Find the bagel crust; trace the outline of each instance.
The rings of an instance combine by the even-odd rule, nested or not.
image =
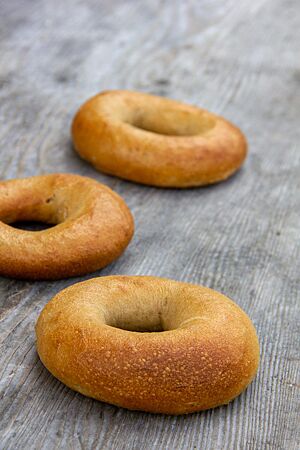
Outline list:
[[[54,376],[71,388],[89,397],[133,410],[141,410],[155,413],[182,414],[211,408],[228,403],[243,391],[253,378],[257,370],[259,361],[259,347],[256,332],[248,316],[232,301],[216,291],[200,286],[155,277],[137,276],[108,276],[94,279],[76,284],[60,292],[43,308],[36,325],[37,349],[42,362]]]
[[[205,185],[225,180],[239,168],[245,159],[247,151],[247,141],[239,129],[221,117],[199,108],[165,98],[137,92],[117,90],[103,92],[88,100],[79,110],[73,120],[71,132],[75,149],[83,159],[88,161],[101,171],[122,178],[140,183],[162,187],[174,187],[181,188]]]
[[[8,277],[27,279],[56,279],[86,274],[102,268],[118,257],[124,250],[128,244],[133,234],[133,221],[130,211],[121,197],[105,186],[89,178],[70,174],[51,174],[21,179],[16,179],[0,182],[0,274]],[[10,222],[27,221],[38,221],[56,225],[48,229],[40,231],[26,231],[9,226]]]

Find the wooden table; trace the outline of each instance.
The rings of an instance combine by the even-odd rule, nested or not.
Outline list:
[[[0,142],[2,179],[61,171],[87,175],[107,184],[123,196],[134,214],[136,225],[135,237],[123,256],[104,270],[89,276],[115,274],[150,274],[207,285],[233,298],[252,318],[259,334],[261,349],[261,363],[258,376],[248,390],[228,406],[193,415],[175,417],[132,412],[88,399],[70,390],[49,374],[38,359],[35,348],[34,324],[42,308],[54,294],[63,288],[87,277],[51,282],[29,282],[1,279],[1,360],[0,449],[173,449],[263,449],[297,450],[300,446],[299,423],[299,284],[300,138],[300,33],[298,0],[229,0],[217,2],[210,0],[143,1],[1,0]],[[99,91],[113,88],[132,89],[155,93],[199,105],[227,117],[243,129],[249,139],[250,153],[244,168],[228,181],[211,187],[186,190],[163,190],[134,184],[100,174],[76,155],[71,146],[69,129],[72,116],[83,101]]]

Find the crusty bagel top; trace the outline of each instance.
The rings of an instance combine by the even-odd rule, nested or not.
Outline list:
[[[0,273],[9,276],[25,278],[57,278],[80,274],[95,270],[107,264],[117,257],[124,249],[130,240],[133,233],[133,219],[127,206],[120,196],[107,187],[89,178],[70,174],[50,174],[21,179],[17,179],[0,182]],[[9,224],[18,221],[42,221],[56,226],[40,231],[30,231],[13,228]]]
[[[86,395],[129,408],[161,412],[178,413],[208,408],[228,402],[242,391],[252,379],[257,370],[259,355],[257,336],[249,318],[237,305],[226,297],[208,288],[155,277],[135,276],[108,276],[94,279],[73,285],[57,294],[45,307],[38,320],[36,328],[39,355],[46,366],[55,376],[72,388]]]
[[[74,117],[72,131],[74,146],[80,155],[102,171],[141,183],[165,187],[184,187],[204,185],[225,179],[238,169],[245,159],[247,151],[246,139],[239,129],[221,117],[199,108],[169,99],[138,92],[116,90],[103,92],[85,102]]]

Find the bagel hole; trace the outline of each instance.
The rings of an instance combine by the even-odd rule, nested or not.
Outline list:
[[[128,325],[124,325],[120,324],[122,325],[110,325],[113,326],[115,328],[121,329],[126,331],[143,333],[162,332],[167,331],[160,327],[141,327],[132,325],[126,326]]]
[[[10,223],[9,225],[17,229],[29,231],[41,231],[46,230],[56,225],[38,221],[16,221],[18,222]]]
[[[141,130],[160,135],[179,137],[190,137],[200,135],[206,133],[215,126],[216,120],[212,117],[208,116],[204,113],[195,114],[187,111],[164,111],[160,112],[158,111],[157,115],[137,114],[128,123],[132,126]]]
[[[131,316],[124,316],[115,318],[109,325],[115,328],[118,328],[127,331],[144,333],[157,332],[162,332],[166,331],[162,323],[161,316],[160,314],[155,314],[152,316],[144,316],[140,311],[135,314]]]

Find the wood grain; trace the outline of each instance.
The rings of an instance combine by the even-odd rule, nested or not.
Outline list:
[[[300,180],[300,109],[299,6],[297,0],[249,0],[216,2],[212,0],[137,1],[23,0],[2,0],[0,34],[0,148],[1,156],[0,177],[4,179],[57,171],[83,174],[108,184],[125,198],[135,217],[136,233],[133,242],[119,260],[97,274],[149,274],[207,285],[233,298],[252,318],[258,331],[261,345],[261,363],[258,376],[249,389],[228,406],[190,416],[172,417],[131,412],[88,399],[68,389],[50,375],[38,360],[35,349],[34,324],[41,309],[55,293],[80,279],[33,283],[4,279],[0,281],[1,325],[0,379],[1,449],[155,449],[160,450],[277,449],[296,450],[300,447],[299,418],[299,356],[300,246],[299,242]],[[244,168],[230,180],[212,187],[182,191],[156,189],[125,182],[99,173],[77,157],[70,144],[69,126],[72,116],[83,101],[100,90],[109,88],[134,89],[164,95],[201,106],[224,115],[242,128],[249,139],[250,153]]]

